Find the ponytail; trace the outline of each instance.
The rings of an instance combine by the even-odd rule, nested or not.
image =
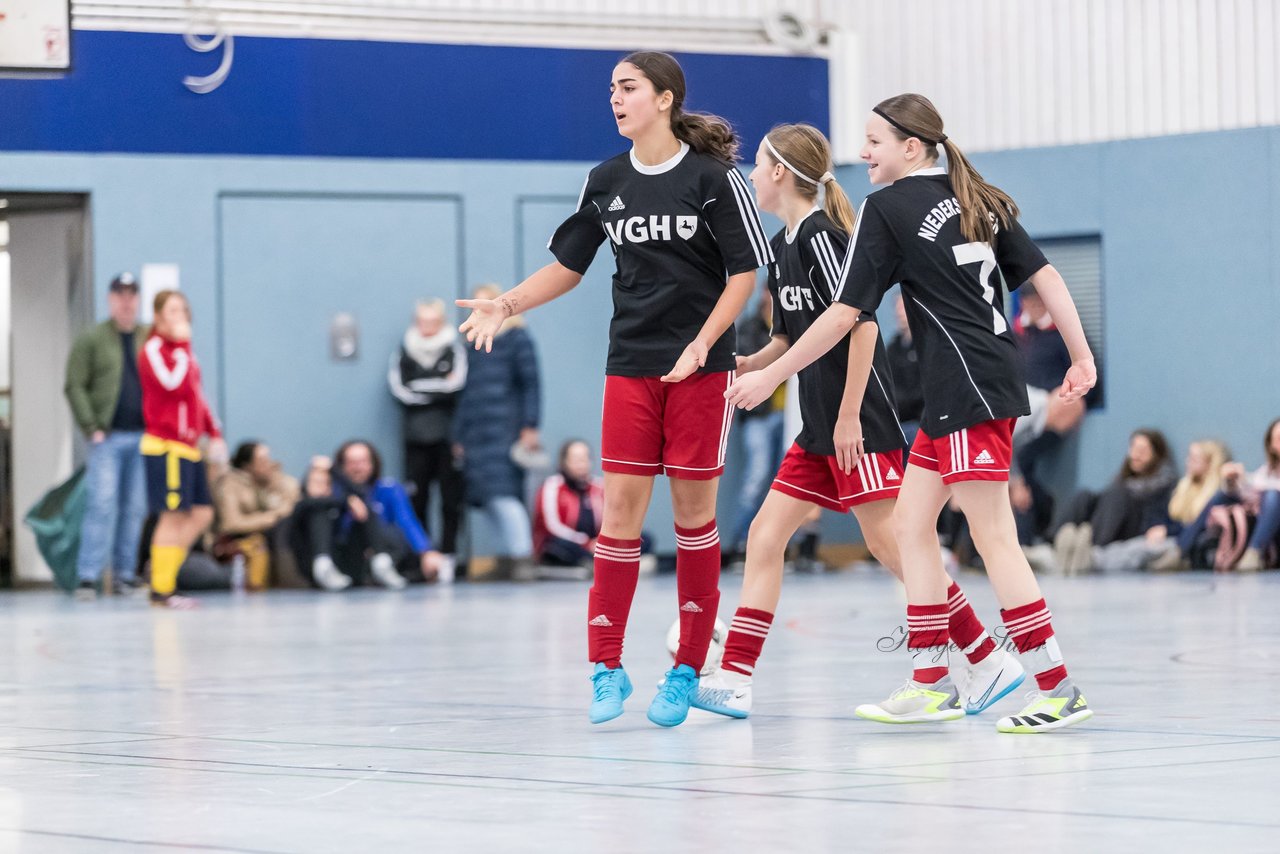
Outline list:
[[[971,241],[994,244],[997,220],[1001,228],[1008,228],[1019,213],[1017,205],[1008,194],[985,181],[981,175],[970,163],[955,143],[945,138],[940,143],[946,151],[948,176],[961,209],[960,228],[965,238]]]
[[[656,93],[671,92],[672,96],[670,120],[671,130],[677,139],[687,144],[696,152],[709,155],[731,163],[738,162],[739,138],[727,120],[714,115],[683,110],[686,93],[686,84],[683,71],[676,59],[667,53],[655,51],[639,51],[623,57],[621,61],[635,66],[652,84]]]
[[[739,138],[727,121],[717,116],[704,113],[688,113],[673,108],[671,127],[676,138],[686,143],[696,152],[709,155],[731,163],[737,163],[740,145]]]
[[[792,173],[794,190],[804,199],[816,200],[819,188],[824,188],[823,211],[835,224],[849,234],[853,231],[856,214],[847,196],[832,174],[833,166],[830,145],[825,136],[814,126],[802,123],[775,126],[764,138],[764,148],[769,157]]]
[[[944,132],[942,118],[932,103],[922,95],[907,93],[884,100],[872,110],[890,123],[892,131],[899,140],[917,138],[925,148],[927,155],[936,161],[941,146],[946,154],[948,176],[961,210],[960,229],[965,238],[974,242],[994,243],[997,225],[1007,228],[1020,212],[1017,205],[1008,194],[985,181],[959,148]]]
[[[833,177],[824,184],[824,195],[823,210],[828,217],[845,232],[852,233],[855,224],[856,214],[848,197],[838,182]]]

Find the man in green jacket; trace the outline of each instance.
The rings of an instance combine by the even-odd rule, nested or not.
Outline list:
[[[139,287],[132,273],[122,273],[111,281],[107,300],[110,318],[79,335],[68,358],[64,390],[75,419],[90,444],[86,470],[87,500],[77,564],[77,598],[90,599],[97,597],[104,568],[110,560],[116,594],[130,592],[138,587],[136,568],[140,534],[146,513],[144,470],[139,447],[143,431],[142,396],[138,373],[138,356],[151,329],[138,325]]]

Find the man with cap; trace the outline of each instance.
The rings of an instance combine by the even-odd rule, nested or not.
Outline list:
[[[110,318],[82,333],[75,342],[68,358],[64,390],[76,421],[90,444],[86,467],[87,499],[77,566],[78,577],[77,598],[92,599],[98,594],[105,565],[111,563],[114,593],[132,592],[138,585],[136,570],[139,540],[147,509],[143,463],[139,448],[143,430],[142,395],[138,371],[138,356],[151,330],[138,324],[139,288],[135,277],[126,271],[111,280],[107,300]]]

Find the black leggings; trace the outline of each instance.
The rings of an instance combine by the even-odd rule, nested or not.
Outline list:
[[[440,442],[428,444],[406,443],[404,461],[406,481],[414,484],[411,502],[416,515],[426,527],[430,522],[430,495],[432,482],[437,484],[440,493],[442,528],[438,542],[440,551],[450,555],[456,552],[457,537],[462,514],[464,491],[462,473],[455,463],[450,442]]]

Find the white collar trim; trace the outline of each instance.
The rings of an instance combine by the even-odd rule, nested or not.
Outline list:
[[[794,230],[789,231],[785,233],[784,237],[787,244],[792,244],[802,225],[812,215],[820,210],[820,206],[814,205],[801,219],[796,225]]]
[[[669,171],[679,164],[691,148],[687,142],[681,141],[679,150],[673,157],[662,163],[651,166],[641,163],[636,156],[634,148],[629,151],[631,164],[636,171],[648,175],[658,175]]]

